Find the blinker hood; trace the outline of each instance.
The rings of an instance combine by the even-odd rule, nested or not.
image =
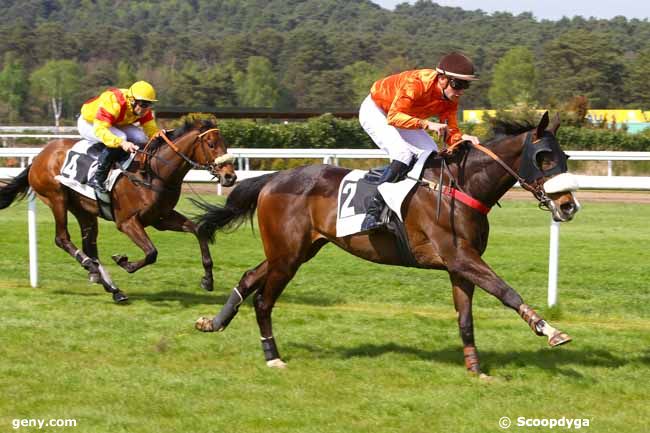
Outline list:
[[[568,171],[567,161],[568,157],[561,149],[555,137],[549,132],[545,132],[541,139],[536,142],[532,142],[532,132],[529,132],[526,137],[519,174],[526,182],[533,183],[541,178],[554,176]],[[541,152],[548,152],[552,154],[552,159],[555,163],[553,167],[547,170],[543,170],[538,166],[537,157]]]

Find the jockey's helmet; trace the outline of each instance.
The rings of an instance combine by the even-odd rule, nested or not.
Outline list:
[[[142,101],[157,102],[155,89],[152,85],[145,81],[138,81],[133,84],[128,90],[128,97],[137,100]]]
[[[450,77],[460,79],[458,80],[471,81],[478,80],[479,78],[477,74],[475,74],[475,69],[471,60],[463,54],[459,52],[453,52],[443,56],[440,60],[436,68],[437,72]]]

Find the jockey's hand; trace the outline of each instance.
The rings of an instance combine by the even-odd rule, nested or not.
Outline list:
[[[473,144],[477,144],[476,145],[480,144],[480,141],[478,137],[470,135],[464,134],[463,134],[461,138],[464,141],[469,141]]]
[[[125,151],[129,153],[135,153],[140,148],[132,142],[125,140],[119,145]]]
[[[448,129],[448,125],[443,123],[437,123],[429,121],[425,121],[425,128],[423,129],[434,131],[440,137],[446,136]]]
[[[457,149],[460,146],[456,145],[452,145],[439,151],[438,154],[442,157],[448,157],[452,155]]]

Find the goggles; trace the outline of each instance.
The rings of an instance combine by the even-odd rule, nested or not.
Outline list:
[[[470,82],[468,81],[462,80],[455,78],[451,78],[450,76],[449,81],[449,85],[455,90],[464,90],[469,88],[470,86]]]
[[[150,101],[140,100],[135,100],[135,103],[142,107],[142,108],[146,108],[145,109],[150,107],[154,104]]]

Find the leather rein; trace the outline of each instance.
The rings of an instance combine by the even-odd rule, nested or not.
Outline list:
[[[446,168],[446,161],[443,157],[441,164],[440,182],[439,184],[429,180],[422,178],[421,181],[434,190],[451,197],[465,204],[486,216],[491,208],[464,192],[458,185],[454,178],[448,172],[452,186],[443,185],[443,172]],[[548,203],[552,201],[547,195],[542,184],[537,182],[532,184],[524,179],[507,164],[496,154],[491,150],[480,144],[476,144],[469,142],[471,146],[487,155],[499,164],[508,173],[515,178],[522,188],[532,193],[535,198],[539,201],[539,207],[548,209]],[[531,139],[530,131],[526,137],[526,141]],[[458,145],[464,140],[461,140],[450,147]],[[439,218],[440,208],[438,205],[437,214]],[[438,203],[440,206],[441,201],[439,196]],[[537,139],[533,144],[541,140]]]

